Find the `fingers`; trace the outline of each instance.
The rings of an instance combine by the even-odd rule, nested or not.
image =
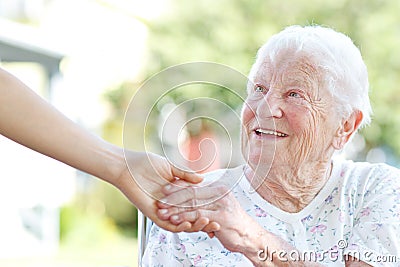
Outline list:
[[[184,232],[189,230],[192,228],[192,224],[189,222],[184,222],[178,225],[173,224],[169,221],[157,221],[156,225],[157,224],[160,227],[168,231],[176,233],[180,232]]]
[[[195,232],[202,231],[207,233],[210,238],[214,237],[215,233],[220,230],[221,226],[216,221],[218,214],[215,212],[219,206],[211,204],[225,195],[228,191],[224,185],[216,184],[201,187],[194,185],[182,180],[178,180],[163,187],[162,191],[165,195],[165,197],[157,203],[158,208],[157,217],[162,220],[167,221],[176,226],[176,232]]]
[[[162,188],[162,192],[167,195],[170,194],[174,193],[181,190],[185,188],[187,188],[193,185],[193,184],[187,182],[182,180],[178,180],[173,183],[171,183],[163,187]]]
[[[200,209],[196,209],[196,210],[189,211],[173,215],[169,218],[169,221],[177,225],[183,222],[190,222],[196,224],[197,222],[200,226],[202,224],[198,221],[201,220],[206,219],[208,220],[206,224],[208,225],[206,229],[208,231],[217,231],[221,228],[219,224],[215,222],[217,220],[218,212],[207,210]],[[205,226],[206,228],[205,224],[202,229],[202,231]],[[213,221],[210,223],[208,222]]]
[[[200,217],[202,218],[200,218],[193,223],[195,224],[193,224],[191,229],[189,230],[195,232],[196,232],[204,230],[202,229],[204,228],[210,223],[208,218]]]
[[[193,224],[187,223],[189,222],[184,222],[178,225],[177,229],[180,231],[187,232],[197,232],[202,231],[207,233],[210,238],[212,238],[215,236],[215,232],[219,231],[220,230],[220,226],[218,223],[214,222],[210,222],[208,218],[200,217],[202,218],[197,219],[195,223]]]
[[[162,203],[159,203],[158,205],[160,209],[157,211],[157,215],[160,219],[164,220],[168,220],[171,216],[189,211],[193,210],[191,209],[180,207],[172,207]],[[165,206],[167,207],[164,207]]]
[[[216,235],[215,234],[214,232],[210,232],[206,234],[211,238],[212,238]]]
[[[214,222],[210,222],[209,218],[202,216],[201,212],[205,215],[210,215],[204,211],[200,212],[197,210],[191,210],[193,211],[188,211],[176,214],[171,216],[163,214],[164,218],[160,218],[171,224],[175,226],[171,231],[176,232],[197,232],[202,231],[206,233],[211,238],[215,237],[215,232],[219,231],[221,227],[218,223]],[[180,208],[173,208],[177,212]],[[168,208],[164,210],[168,213]],[[158,212],[160,213],[160,209]]]
[[[174,224],[178,224],[185,221],[194,222],[196,222],[197,219],[202,217],[199,210],[192,210],[194,211],[189,211],[178,214],[173,215],[170,217],[170,221]]]
[[[187,229],[186,232],[196,232],[201,231],[209,233],[212,233],[220,230],[220,226],[218,223],[214,222],[210,222],[208,218],[200,217],[202,218],[197,219],[195,223],[193,224],[191,229]]]
[[[192,223],[196,222],[201,218],[206,216],[202,216],[202,214],[206,214],[205,210],[196,209],[179,207],[168,207],[170,208],[160,209],[157,212],[157,216],[162,220],[168,220],[177,225],[185,221],[187,221]]]
[[[220,230],[221,226],[216,222],[210,222],[209,224],[205,226],[202,230],[205,232],[216,232]]]
[[[198,221],[197,221],[193,224],[187,221],[183,222],[178,225],[171,224],[169,221],[165,221],[157,222],[157,225],[171,232],[195,232],[202,231],[207,233],[211,238],[214,236],[214,232],[216,232],[220,230],[220,226],[217,222],[212,222],[210,223],[208,218],[201,217]]]
[[[206,232],[210,238],[213,238],[215,236],[215,232],[219,231],[221,227],[220,226],[219,224],[215,222],[213,222],[209,223],[206,227],[204,227],[202,231]]]
[[[198,183],[204,180],[203,179],[203,178],[197,174],[193,172],[187,172],[179,169],[174,166],[171,165],[171,169],[172,173],[173,176],[191,183]]]
[[[163,193],[166,195],[160,202],[164,203],[159,207],[163,208],[167,208],[168,206],[191,207],[200,207],[211,203],[221,198],[229,192],[229,191],[225,186],[221,185],[212,185],[200,187],[201,186],[189,186],[184,182],[178,181],[176,185],[172,184],[167,185],[163,189]]]
[[[190,222],[185,221],[185,222],[180,223],[176,228],[176,231],[179,232],[187,232],[191,230],[193,226]]]

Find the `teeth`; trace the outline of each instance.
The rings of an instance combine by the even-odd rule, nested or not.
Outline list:
[[[260,129],[256,129],[256,132],[263,134],[276,135],[274,136],[284,137],[288,135],[281,133],[280,133],[273,131]]]

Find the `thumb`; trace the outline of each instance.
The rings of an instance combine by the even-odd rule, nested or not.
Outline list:
[[[191,183],[199,183],[203,181],[203,178],[199,175],[193,172],[184,171],[176,167],[171,165],[171,169],[172,173],[173,176],[182,180],[184,180]]]

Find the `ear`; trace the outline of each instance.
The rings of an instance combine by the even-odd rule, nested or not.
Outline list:
[[[335,137],[333,143],[333,147],[337,150],[338,150],[342,149],[349,140],[352,135],[356,132],[363,118],[363,115],[361,111],[356,110],[352,112],[352,113],[348,118],[343,120],[335,135]]]

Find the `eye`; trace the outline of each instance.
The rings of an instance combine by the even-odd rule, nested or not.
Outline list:
[[[263,93],[267,91],[265,88],[260,85],[255,85],[254,90],[255,92],[259,93]]]
[[[302,97],[299,93],[295,92],[293,92],[293,91],[289,93],[288,96],[291,97],[298,98]]]

